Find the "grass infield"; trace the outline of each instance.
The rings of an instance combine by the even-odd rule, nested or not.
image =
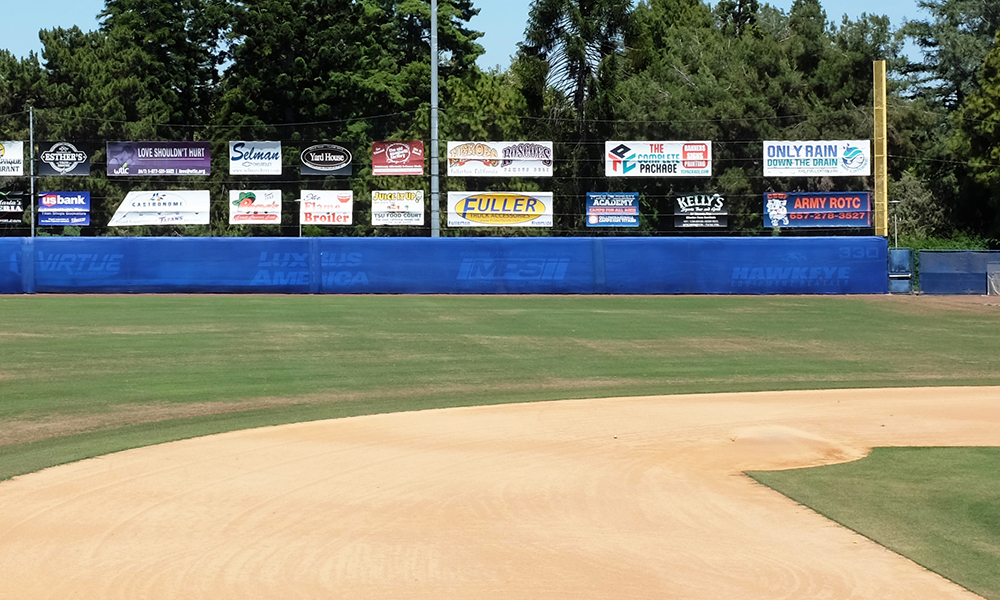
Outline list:
[[[747,473],[753,478],[837,522],[990,600],[1000,600],[1000,448],[877,448],[865,459],[849,463],[795,470]]]
[[[765,390],[946,385],[1000,385],[1000,307],[983,298],[774,296],[758,297],[457,296],[43,296],[0,296],[0,479],[119,450],[224,431],[298,421],[453,406],[607,396]],[[911,518],[951,524],[950,531],[987,532],[989,539],[938,536],[926,541],[945,562],[915,559],[990,598],[1000,598],[1000,584],[995,575],[968,582],[949,565],[969,562],[969,570],[997,571],[997,498],[969,494],[953,500],[930,501],[940,491],[999,489],[996,453],[987,469],[956,472],[949,456],[926,453],[929,485],[904,491],[929,498],[927,510]],[[864,513],[877,530],[861,532],[910,556],[910,547],[880,537],[877,527],[896,528],[884,505],[857,509],[832,492],[849,486],[834,482],[800,496],[811,507],[815,496],[829,501],[816,509],[854,528],[836,505],[842,501],[848,514]],[[763,482],[819,480],[809,474],[754,474]],[[959,552],[992,543],[986,566]],[[850,471],[874,461],[839,468],[850,480],[867,477]],[[958,479],[942,484],[942,472]]]

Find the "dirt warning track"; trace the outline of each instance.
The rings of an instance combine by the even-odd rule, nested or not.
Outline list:
[[[806,466],[862,458],[873,445],[1000,445],[1000,387],[722,394],[585,400],[440,410],[324,421],[230,433],[139,449],[51,469],[0,483],[0,599],[353,599],[768,599],[957,599],[978,597],[742,476],[744,470]]]

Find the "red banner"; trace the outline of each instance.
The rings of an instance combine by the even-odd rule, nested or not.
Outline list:
[[[424,146],[422,141],[407,141],[405,142],[373,142],[373,151],[372,155],[373,175],[379,176],[384,175],[424,175]]]

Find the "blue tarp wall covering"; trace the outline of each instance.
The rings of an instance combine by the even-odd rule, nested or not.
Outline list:
[[[994,251],[919,251],[920,288],[923,293],[932,294],[971,295],[987,295],[987,264],[992,263],[1000,263],[1000,252]]]
[[[880,237],[728,238],[214,238],[37,237],[0,239],[0,293],[160,293],[221,292],[244,293],[387,293],[706,294],[866,294],[887,292],[887,241]]]

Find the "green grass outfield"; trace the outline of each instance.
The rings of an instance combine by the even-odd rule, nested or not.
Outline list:
[[[749,472],[750,476],[833,520],[991,600],[1000,600],[1000,448],[877,448],[865,459],[849,463],[804,469],[768,472]]]
[[[236,429],[297,421],[449,406],[607,396],[762,390],[941,385],[1000,385],[1000,306],[985,298],[773,296],[762,297],[468,296],[38,296],[0,296],[0,479],[122,449]],[[943,546],[934,551],[985,572],[997,571],[995,553],[986,564],[966,558],[953,547],[999,546],[996,497],[967,495],[906,518],[949,523],[948,530],[926,543]],[[840,516],[839,509],[867,513],[869,520],[895,530],[897,523],[878,506],[856,510],[834,490],[850,488],[842,482],[821,485],[813,495],[827,502],[817,509],[883,543],[891,543]],[[974,488],[983,493],[1000,489],[995,453],[991,467],[963,472],[975,482],[927,477],[924,485],[901,493],[936,498],[939,492]],[[991,598],[1000,598],[1000,585],[995,578],[969,584],[943,565],[940,572]],[[926,467],[951,474],[952,458],[926,460]],[[846,478],[875,478],[843,467]],[[765,483],[788,476],[755,474]]]

